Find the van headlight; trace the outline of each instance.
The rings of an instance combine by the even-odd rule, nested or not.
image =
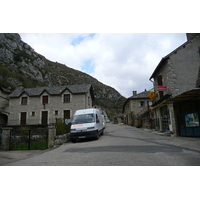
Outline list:
[[[94,125],[93,127],[89,127],[86,129],[95,129]]]
[[[71,129],[71,131],[76,131],[76,129]]]

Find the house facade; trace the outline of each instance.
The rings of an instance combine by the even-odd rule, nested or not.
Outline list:
[[[8,107],[9,103],[8,95],[11,93],[10,88],[6,88],[8,89],[1,87],[0,88],[0,127],[7,124],[7,119],[8,119],[7,115],[10,113],[6,112],[6,108]]]
[[[76,110],[81,109],[92,108],[92,101],[94,97],[92,85],[88,84],[83,84],[81,85],[54,86],[50,87],[28,88],[24,88],[16,90],[9,95],[9,105],[6,110],[8,114],[8,126],[21,125],[54,125],[57,119],[71,120]]]
[[[200,110],[200,91],[197,87],[198,76],[200,64],[200,34],[187,34],[187,41],[162,59],[154,71],[150,78],[154,85],[154,89],[156,97],[153,101],[152,107],[152,111],[154,115],[156,129],[160,131],[169,131],[175,135],[186,136],[200,136],[199,122]]]
[[[133,95],[126,100],[123,106],[124,122],[125,124],[129,125],[133,125],[137,127],[144,127],[149,126],[150,112],[150,107],[152,102],[150,98],[148,96],[150,92],[151,91],[144,91],[142,92],[137,94],[137,91],[133,91]]]

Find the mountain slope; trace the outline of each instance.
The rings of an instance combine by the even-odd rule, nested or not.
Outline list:
[[[63,85],[83,84],[84,83],[92,84],[94,89],[94,93],[96,94],[96,98],[93,104],[100,106],[107,111],[108,115],[111,117],[117,114],[121,113],[123,104],[126,99],[118,93],[115,89],[100,82],[96,79],[89,75],[80,71],[70,68],[65,65],[55,62],[50,61],[43,56],[35,52],[33,48],[21,40],[20,34],[11,33],[0,33],[0,86],[7,87],[11,87],[14,89],[22,84],[25,87],[38,87],[42,86]]]

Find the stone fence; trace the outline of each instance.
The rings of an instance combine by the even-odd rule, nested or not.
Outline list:
[[[69,137],[68,134],[62,134],[64,135],[59,135],[55,137],[55,141],[54,145],[60,145],[64,143],[67,143],[69,141]]]
[[[1,146],[1,150],[7,151],[11,148],[9,147],[10,145],[10,133],[13,128],[14,127],[2,127],[2,137]],[[50,148],[54,146],[55,144],[56,133],[56,129],[55,126],[49,126],[47,127],[48,129],[48,148]]]

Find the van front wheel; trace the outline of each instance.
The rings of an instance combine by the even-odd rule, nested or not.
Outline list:
[[[76,139],[71,139],[72,144],[73,143],[76,143]]]
[[[96,134],[96,140],[100,139],[99,138],[99,134],[97,129]]]

